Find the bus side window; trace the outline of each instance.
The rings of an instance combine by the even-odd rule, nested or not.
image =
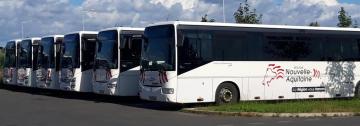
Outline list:
[[[137,38],[133,38],[131,41],[132,44],[131,45],[132,61],[133,59],[135,62],[139,62],[140,61],[141,53],[142,39]],[[136,63],[134,63],[138,65],[140,64]]]
[[[355,57],[356,61],[360,60],[360,39],[358,39],[356,45],[357,43],[357,50],[354,51],[356,51],[358,55],[356,55],[356,59]]]
[[[357,56],[359,56],[358,54],[358,50],[357,41],[354,39],[342,39],[341,43],[342,57],[344,61],[355,61]],[[351,38],[350,36],[349,38]]]
[[[93,68],[95,56],[96,44],[96,39],[91,36],[88,38],[81,38],[82,40],[82,45],[81,50],[83,55],[82,56],[81,63],[82,67],[82,71],[84,71],[89,70]]]
[[[33,45],[33,53],[34,59],[32,61],[32,68],[34,71],[38,69],[38,67],[37,63],[39,55],[38,56],[39,53],[38,52],[39,48],[38,50],[39,46],[40,45]]]
[[[343,59],[342,56],[341,41],[342,41],[341,39],[343,38],[327,37],[326,36],[326,40],[322,43],[324,47],[323,50],[323,56],[326,61],[339,61]]]
[[[42,59],[43,55],[42,52],[42,48],[41,50],[42,46],[40,44],[37,49],[37,54],[38,52],[37,57],[38,57],[36,62],[37,64],[37,68],[38,66],[37,70],[38,69],[38,67],[39,69],[42,64]]]
[[[56,40],[54,47],[55,45],[56,52],[55,50],[56,55],[55,60],[55,67],[56,71],[60,71],[61,67],[60,66],[61,61],[59,60],[61,60],[62,50],[62,43],[63,39],[59,38]]]
[[[238,31],[224,31],[218,32],[220,31],[214,31],[214,35],[213,40],[214,47],[217,50],[213,52],[214,58],[217,61],[241,61],[245,60],[249,50],[246,46],[246,41],[250,41],[249,43],[253,44],[255,39],[251,39],[250,35],[246,35],[244,32]],[[256,48],[253,46],[249,46],[249,48]],[[256,52],[255,54],[259,53],[260,52]]]
[[[137,66],[139,66],[140,62],[141,53],[142,45],[142,39],[140,38],[136,38],[129,36],[123,36],[121,46],[120,48],[121,68],[120,67],[121,72],[126,71],[133,68]]]
[[[182,37],[181,45],[179,45],[179,49],[178,53],[179,57],[179,65],[180,73],[207,63],[211,62],[213,57],[212,52],[212,35],[210,34],[198,31],[199,32],[189,32]]]

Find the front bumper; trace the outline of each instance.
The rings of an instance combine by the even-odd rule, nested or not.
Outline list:
[[[75,82],[65,82],[61,81],[60,84],[60,90],[69,91],[76,91],[75,88]]]
[[[98,94],[111,95],[115,95],[115,93],[116,85],[107,83],[106,82],[104,83],[98,82],[94,82],[93,87],[93,89],[94,93]]]
[[[162,91],[162,87],[158,87],[142,86],[141,84],[140,89],[140,98],[144,100],[153,101],[166,102],[175,103],[177,102],[175,98],[175,95],[173,94],[163,94]]]

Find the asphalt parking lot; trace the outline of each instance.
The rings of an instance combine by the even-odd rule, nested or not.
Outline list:
[[[0,126],[204,126],[245,126],[243,125],[256,126],[258,125],[275,126],[289,125],[296,126],[360,126],[360,117],[322,118],[262,118],[213,116],[190,114],[177,111],[184,106],[142,101],[136,98],[122,97],[111,97],[89,94],[80,94],[66,92],[39,90],[31,90],[24,88],[17,87],[1,86],[0,91]]]

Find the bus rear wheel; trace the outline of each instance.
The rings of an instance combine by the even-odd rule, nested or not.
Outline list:
[[[223,83],[217,88],[216,93],[215,100],[216,104],[220,105],[223,104],[234,103],[238,102],[239,97],[239,93],[237,89],[234,84],[230,83]]]

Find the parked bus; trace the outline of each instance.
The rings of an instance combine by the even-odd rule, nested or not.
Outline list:
[[[185,22],[166,22],[152,25],[145,29],[145,39],[141,64],[141,86],[140,97],[145,100],[180,103],[215,102],[219,104],[253,100],[307,99],[312,98],[359,97],[360,63],[360,29],[346,28],[311,27],[241,24],[219,23]]]
[[[29,39],[24,39],[20,42],[18,43],[17,50],[17,84],[21,86],[32,87],[36,87],[36,77],[35,71],[37,67],[36,65],[38,50],[38,43],[40,42],[40,38],[27,38]]]
[[[16,49],[17,43],[18,43],[22,40],[14,40],[7,42],[7,43],[5,47],[5,57],[4,61],[3,78],[3,83],[5,84],[16,85],[17,83],[17,75],[16,62],[17,56]]]
[[[95,58],[95,52],[97,37],[98,32],[90,31],[80,31],[78,32],[72,33],[65,35],[63,45],[61,64],[60,81],[60,89],[69,91],[86,92],[93,92],[92,84],[93,70]]]
[[[41,88],[45,88],[58,90],[60,89],[59,78],[60,69],[61,49],[64,37],[63,35],[53,35],[51,36],[47,36],[42,38],[39,44],[39,48],[38,61],[37,60],[38,66],[38,70],[36,71],[37,83],[37,87]]]
[[[103,30],[98,34],[98,38],[95,62],[94,81],[94,93],[110,95],[123,96],[138,96],[139,88],[139,68],[142,44],[142,39],[144,28],[139,28],[117,27]]]

